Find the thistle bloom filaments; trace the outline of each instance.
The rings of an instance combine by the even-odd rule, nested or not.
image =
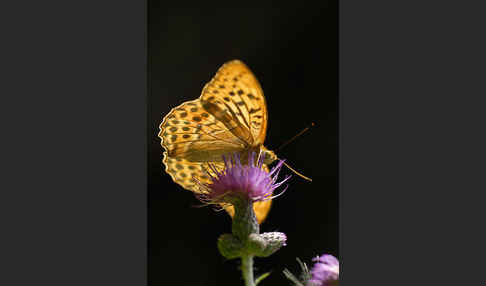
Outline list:
[[[322,286],[335,285],[336,281],[338,281],[339,277],[339,261],[333,256],[328,254],[324,254],[323,256],[317,257],[312,260],[316,262],[313,267],[310,273],[312,278],[308,281],[307,286]]]
[[[214,166],[210,165],[209,166],[213,174],[207,173],[211,176],[212,184],[199,184],[204,192],[197,197],[202,201],[209,204],[230,203],[234,203],[234,199],[242,199],[249,202],[263,201],[271,199],[277,196],[272,196],[274,190],[288,180],[291,176],[287,176],[282,182],[276,182],[278,174],[284,161],[280,161],[268,174],[263,168],[264,155],[260,157],[255,163],[255,153],[251,152],[248,157],[248,164],[243,166],[237,153],[232,157],[223,157],[225,167],[223,171],[218,171]]]

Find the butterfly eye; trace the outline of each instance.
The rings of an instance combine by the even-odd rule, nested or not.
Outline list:
[[[264,159],[263,163],[268,165],[277,160],[277,157],[273,151],[269,150],[264,147],[262,147],[266,149],[263,149],[259,155],[264,157]]]

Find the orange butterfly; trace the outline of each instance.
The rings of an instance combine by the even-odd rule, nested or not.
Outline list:
[[[163,161],[166,171],[176,183],[193,192],[199,192],[198,187],[193,178],[197,178],[201,182],[210,184],[210,178],[205,172],[207,164],[211,163],[220,171],[224,166],[221,156],[230,153],[239,153],[243,162],[247,160],[248,152],[253,151],[265,156],[264,167],[268,173],[267,165],[278,159],[275,154],[263,146],[266,134],[268,114],[264,95],[258,80],[244,63],[238,60],[234,60],[226,63],[218,70],[210,82],[205,85],[199,98],[195,100],[185,102],[171,110],[164,118],[160,126],[160,131],[158,135],[161,139],[161,144],[165,149]],[[271,206],[271,200],[255,203],[254,208],[259,224],[265,219]],[[234,210],[232,206],[225,208],[231,216]]]

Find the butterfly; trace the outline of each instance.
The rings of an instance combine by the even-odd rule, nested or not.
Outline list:
[[[222,156],[232,153],[239,153],[242,158],[247,158],[249,151],[265,156],[263,168],[268,172],[268,165],[277,159],[276,154],[263,146],[266,134],[268,113],[263,91],[257,79],[248,67],[241,60],[232,60],[222,65],[211,80],[204,86],[201,96],[197,99],[185,102],[171,110],[164,118],[159,127],[160,131],[158,135],[161,139],[161,144],[165,150],[163,160],[165,170],[175,182],[184,188],[193,192],[199,192],[199,188],[194,178],[203,183],[210,183],[210,178],[206,172],[208,163],[212,164],[218,170],[222,170],[224,166]],[[259,223],[263,222],[269,212],[272,200],[254,203],[254,209]],[[232,217],[234,213],[233,206],[225,208]]]

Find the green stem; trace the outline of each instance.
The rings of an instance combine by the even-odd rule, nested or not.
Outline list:
[[[235,209],[235,213],[232,224],[232,233],[237,237],[245,244],[249,235],[254,233],[259,234],[259,226],[253,208],[253,203],[245,201],[241,201],[235,201],[233,204]]]
[[[255,286],[253,270],[253,256],[249,255],[241,257],[242,264],[241,265],[242,275],[245,282],[245,286]]]
[[[250,255],[248,241],[251,234],[259,234],[259,227],[253,208],[253,204],[246,200],[240,200],[236,199],[233,203],[235,210],[235,214],[233,218],[232,229],[232,234],[240,240],[243,245],[243,252],[241,256],[241,269],[243,278],[245,282],[245,286],[255,286],[255,283],[253,271],[253,254]]]

